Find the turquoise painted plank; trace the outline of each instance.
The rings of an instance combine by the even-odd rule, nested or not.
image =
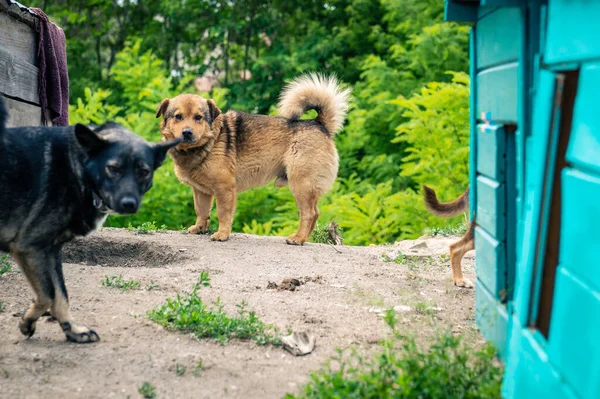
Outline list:
[[[551,399],[579,399],[571,388],[562,378],[558,371],[552,366],[541,344],[526,326],[521,325],[517,317],[513,316],[510,321],[509,340],[507,344],[507,358],[502,388],[502,397],[506,399],[532,399],[536,398]]]
[[[482,227],[490,234],[497,239],[501,241],[505,241],[506,221],[506,206],[505,185],[481,175],[477,177],[477,184],[476,188],[478,200],[477,212],[476,214],[477,224]]]
[[[492,13],[499,9],[497,6],[489,6],[483,7],[479,6],[477,11],[479,20]]]
[[[600,292],[600,176],[587,174],[574,169],[566,169],[562,175],[562,219],[559,256],[561,263],[591,286]]]
[[[502,8],[486,15],[480,19],[477,25],[478,32],[477,41],[477,69],[481,70],[491,66],[517,61],[522,33],[521,34],[520,12],[520,8]]]
[[[508,7],[512,7],[517,6],[526,5],[527,1],[528,0],[480,0],[481,7],[482,6],[491,6]]]
[[[477,226],[475,232],[475,244],[477,251],[475,270],[477,277],[480,281],[493,295],[497,299],[503,303],[506,298],[506,265],[505,261],[506,257],[506,252],[504,243],[500,242],[486,232],[481,227]]]
[[[506,151],[505,144],[506,142],[505,131],[502,125],[489,125],[479,124],[477,127],[476,137],[478,154],[477,161],[477,171],[482,174],[500,182],[505,182],[505,161]]]
[[[469,103],[470,105],[469,115],[470,125],[470,143],[469,166],[469,177],[470,187],[476,187],[476,167],[478,158],[477,154],[478,150],[478,145],[476,137],[477,133],[477,126],[476,103],[477,91],[476,87],[472,87],[475,85],[476,67],[476,46],[477,28],[475,27],[470,30],[470,64],[469,69],[471,86]],[[477,201],[476,193],[475,190],[470,190],[470,221],[474,218]]]
[[[518,130],[517,132],[508,132],[506,135],[506,148],[507,148],[505,161],[506,167],[506,178],[504,198],[505,209],[504,232],[504,242],[506,249],[506,278],[505,285],[507,301],[512,301],[514,296],[517,246],[517,204],[519,192],[517,185],[517,177],[518,169],[516,159]]]
[[[571,137],[567,151],[567,160],[577,166],[584,168],[588,168],[600,174],[600,112],[598,112],[598,91],[600,88],[600,63],[586,64],[581,69],[578,85],[578,90],[573,117]]]
[[[545,54],[545,62],[549,64],[554,63],[562,63],[594,58],[600,58],[600,25],[597,20],[600,15],[600,2],[588,0],[553,0],[548,2],[547,36]]]
[[[491,68],[479,73],[476,80],[478,93],[477,98],[477,112],[478,116],[484,114],[490,115],[488,120],[499,123],[517,123],[517,111],[519,103],[519,99],[517,94],[518,88],[517,74],[519,65],[515,62]]]
[[[531,135],[525,138],[525,151],[526,157],[523,161],[525,172],[522,218],[519,222],[523,227],[522,241],[518,243],[520,257],[517,261],[515,294],[514,299],[514,309],[523,325],[527,324],[529,317],[529,306],[531,298],[531,290],[534,283],[534,266],[541,208],[540,208],[549,135],[551,127],[553,100],[555,89],[555,74],[540,69],[536,82],[536,94],[533,109],[532,126]]]
[[[468,22],[475,22],[477,19],[477,3],[456,3],[450,0],[451,1],[446,0],[445,4],[444,17],[445,21]]]
[[[560,372],[581,398],[600,398],[600,333],[600,292],[587,285],[575,275],[569,272],[571,264],[570,262],[559,267],[557,273],[548,345],[548,355],[551,362]],[[598,272],[598,260],[586,266]]]
[[[476,324],[481,333],[486,340],[493,342],[498,352],[499,358],[504,359],[506,352],[506,341],[508,316],[506,311],[506,307],[496,300],[492,294],[482,284],[478,278],[475,284]]]

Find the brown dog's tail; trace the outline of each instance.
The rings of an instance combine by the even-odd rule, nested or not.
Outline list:
[[[458,215],[469,208],[469,198],[470,188],[467,187],[466,191],[458,198],[450,202],[444,203],[440,203],[434,190],[426,186],[423,185],[425,205],[430,212],[438,216],[445,217],[450,217]]]
[[[280,96],[280,100],[278,106],[278,111],[281,116],[293,120],[298,120],[307,111],[311,109],[316,110],[318,115],[316,120],[323,124],[330,136],[334,136],[343,126],[346,115],[348,110],[349,98],[351,90],[348,88],[342,90],[336,76],[326,76],[316,73],[311,73],[299,77],[289,83]]]

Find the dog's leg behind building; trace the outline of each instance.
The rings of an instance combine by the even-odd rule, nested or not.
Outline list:
[[[67,293],[63,276],[61,254],[60,248],[52,248],[40,249],[28,248],[24,250],[11,249],[11,254],[23,271],[35,293],[35,299],[20,321],[19,326],[21,332],[25,335],[31,337],[35,332],[37,320],[49,309],[53,317],[57,319],[68,340],[80,343],[96,342],[100,339],[97,333],[84,326],[76,325],[70,313]]]
[[[467,232],[457,241],[450,245],[450,255],[454,286],[455,285],[459,287],[472,288],[474,284],[469,280],[464,278],[462,272],[462,264],[461,266],[462,259],[466,253],[474,249],[475,249],[474,242],[474,235],[475,221],[471,219]]]
[[[467,232],[457,241],[450,245],[450,251],[451,265],[454,285],[461,287],[469,288],[473,288],[473,282],[463,278],[461,260],[468,251],[475,249],[474,242],[474,237],[475,219],[470,222]],[[430,212],[441,217],[450,217],[458,215],[469,208],[469,197],[470,191],[469,186],[460,197],[452,201],[445,203],[439,202],[435,190],[423,185],[425,205]]]

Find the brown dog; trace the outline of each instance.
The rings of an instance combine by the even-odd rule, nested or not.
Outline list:
[[[473,283],[467,279],[463,279],[461,263],[463,257],[469,251],[475,249],[474,240],[475,219],[470,222],[467,232],[458,240],[450,245],[450,251],[451,265],[453,276],[453,281],[456,286],[468,288],[473,288]],[[469,186],[464,193],[458,198],[450,202],[442,203],[438,201],[435,191],[427,186],[423,186],[424,192],[424,199],[427,209],[432,213],[438,216],[445,217],[449,217],[456,216],[469,209],[470,202],[469,198],[470,190]]]
[[[276,187],[289,186],[299,208],[300,222],[298,231],[287,238],[287,244],[302,245],[314,229],[319,216],[318,199],[332,187],[338,173],[338,154],[332,138],[342,128],[347,110],[350,90],[342,90],[334,77],[325,77],[315,73],[299,77],[287,86],[280,97],[279,110],[280,117],[250,114],[232,110],[223,115],[212,99],[207,100],[197,95],[186,94],[163,100],[157,111],[157,117],[162,116],[161,131],[164,140],[171,140],[183,136],[191,141],[168,151],[175,163],[175,171],[180,181],[192,187],[194,195],[194,206],[198,221],[187,230],[194,235],[208,231],[213,198],[216,197],[219,227],[211,240],[226,241],[231,233],[237,193],[253,187],[261,186],[273,180]],[[310,109],[318,111],[315,120],[300,120],[301,116]]]

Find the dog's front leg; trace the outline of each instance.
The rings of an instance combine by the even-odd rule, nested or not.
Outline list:
[[[217,232],[211,236],[211,240],[218,241],[225,241],[228,239],[232,229],[233,216],[235,211],[236,201],[236,190],[235,183],[224,185],[223,184],[218,187],[215,194],[217,203],[217,214],[219,223],[219,227]]]
[[[55,297],[52,304],[51,313],[58,321],[68,341],[79,343],[91,343],[101,340],[96,332],[90,329],[85,326],[76,324],[70,312],[68,300],[68,296],[64,280],[62,268],[61,248],[55,253],[54,260],[54,273],[52,273],[52,277],[55,289]]]
[[[188,230],[189,233],[194,234],[206,233],[208,231],[210,222],[210,216],[212,208],[213,200],[213,196],[202,192],[194,188],[193,190],[194,194],[194,207],[197,218],[195,225],[191,226]]]

